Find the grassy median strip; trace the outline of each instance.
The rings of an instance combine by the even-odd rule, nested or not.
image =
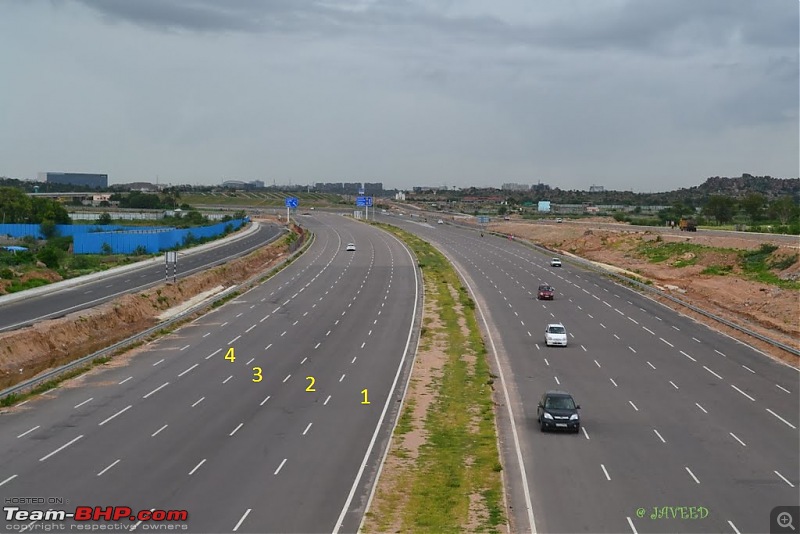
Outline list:
[[[505,532],[506,529],[492,387],[493,381],[474,311],[475,304],[446,258],[429,244],[408,233],[388,225],[378,225],[403,239],[415,253],[423,273],[425,292],[425,307],[419,348],[406,399],[371,507],[365,520],[363,532]]]

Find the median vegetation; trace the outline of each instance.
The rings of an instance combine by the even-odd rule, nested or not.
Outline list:
[[[402,238],[416,254],[424,279],[425,301],[420,343],[406,398],[374,498],[364,524],[364,532],[500,532],[506,529],[493,398],[493,379],[487,362],[487,352],[480,334],[474,310],[475,304],[446,258],[429,244],[408,233],[388,225],[377,225]]]

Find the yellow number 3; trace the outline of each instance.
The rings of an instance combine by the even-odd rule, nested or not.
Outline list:
[[[257,383],[263,380],[261,367],[255,367],[253,368],[254,376],[252,380],[253,382]]]

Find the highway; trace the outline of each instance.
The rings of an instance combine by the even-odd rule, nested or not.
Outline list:
[[[515,532],[535,531],[562,533],[587,532],[768,532],[772,507],[800,503],[800,445],[798,441],[799,372],[608,279],[565,262],[563,269],[549,267],[549,258],[519,243],[446,224],[431,224],[385,215],[378,219],[395,224],[433,243],[452,260],[465,277],[486,320],[491,360],[497,359],[508,390],[523,466],[519,469],[511,428],[503,424],[504,399],[500,396],[502,449]],[[578,434],[543,433],[538,429],[536,406],[542,392],[553,389],[570,391],[581,406],[582,431]],[[547,322],[563,322],[569,334],[568,348],[545,347],[543,335]],[[535,288],[544,281],[556,287],[555,301],[536,301]],[[664,507],[699,507],[669,509],[663,518]]]
[[[302,220],[317,235],[313,244],[301,257],[271,279],[179,330],[96,372],[2,414],[0,497],[62,497],[65,511],[78,506],[126,506],[134,510],[188,511],[188,532],[356,532],[410,371],[418,328],[421,284],[409,250],[391,235],[341,216],[321,214]],[[125,519],[125,527],[157,527]],[[357,252],[345,252],[347,242],[357,243]]]
[[[164,263],[154,263],[135,270],[108,276],[92,282],[49,292],[33,297],[6,303],[0,303],[0,332],[11,330],[29,325],[42,320],[57,318],[76,311],[98,305],[120,295],[141,290],[164,282],[166,274]],[[180,254],[178,263],[177,278],[181,278],[198,271],[243,255],[268,242],[281,232],[279,226],[262,224],[253,234],[202,252],[188,255]]]

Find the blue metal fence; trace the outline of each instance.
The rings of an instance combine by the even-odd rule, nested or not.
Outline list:
[[[107,243],[111,253],[129,254],[138,250],[155,253],[186,244],[189,240],[211,238],[223,234],[228,226],[235,230],[241,227],[245,220],[237,219],[218,223],[212,225],[182,229],[166,227],[129,227],[114,225],[56,225],[57,235],[73,237],[73,250],[75,254],[98,254],[104,252],[103,249]],[[8,235],[15,238],[33,236],[40,239],[44,237],[39,224],[0,224],[0,235]]]

